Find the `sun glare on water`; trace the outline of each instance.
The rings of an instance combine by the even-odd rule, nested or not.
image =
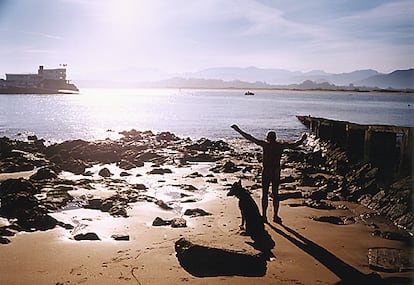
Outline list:
[[[94,126],[100,129],[110,129],[114,131],[128,130],[134,128],[138,129],[145,128],[149,125],[155,124],[154,120],[159,117],[153,115],[160,112],[160,108],[163,108],[162,103],[169,96],[178,90],[168,89],[101,89],[84,89],[78,98],[80,100],[79,104],[80,108],[84,108],[82,113],[85,119],[90,122],[95,122]]]

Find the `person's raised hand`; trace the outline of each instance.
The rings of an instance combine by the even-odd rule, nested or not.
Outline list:
[[[234,125],[231,125],[231,129],[232,128],[236,130],[239,130],[239,128],[236,124],[232,124]]]

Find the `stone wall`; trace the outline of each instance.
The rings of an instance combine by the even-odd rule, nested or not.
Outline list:
[[[379,179],[386,183],[390,183],[399,178],[405,177],[412,174],[413,144],[413,128],[381,125],[362,125],[349,122],[332,120],[307,116],[297,116],[298,119],[316,135],[320,139],[334,143],[346,151],[352,163],[361,162],[371,163],[374,167],[378,168],[379,174]]]

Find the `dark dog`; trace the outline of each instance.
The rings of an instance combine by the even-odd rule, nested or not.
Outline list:
[[[263,236],[264,232],[264,225],[262,216],[261,216],[257,205],[251,196],[248,190],[242,187],[240,179],[239,181],[233,184],[230,190],[227,194],[227,196],[236,196],[239,200],[239,206],[241,213],[242,217],[242,221],[241,228],[245,227],[245,231],[247,235],[251,236],[254,240]]]

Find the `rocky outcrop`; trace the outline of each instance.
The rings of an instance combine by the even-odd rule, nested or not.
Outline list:
[[[16,140],[12,140],[3,136],[0,140],[0,172],[7,173],[32,170],[36,167],[40,167],[45,165],[46,161],[42,153],[45,148],[44,144],[44,140],[39,140],[37,139],[26,142]]]
[[[327,141],[321,141],[312,136],[305,147],[306,151],[292,151],[285,153],[283,160],[283,167],[294,167],[301,172],[300,185],[318,187],[317,190],[303,195],[314,201],[313,204],[317,204],[324,199],[335,201],[341,200],[359,202],[376,211],[380,214],[388,218],[395,224],[405,229],[412,234],[414,234],[414,222],[412,210],[412,177],[405,177],[395,180],[393,184],[384,183],[379,174],[378,168],[367,162],[357,162],[349,157],[349,153],[334,143]]]
[[[57,224],[56,220],[47,214],[46,208],[41,205],[34,195],[40,193],[38,189],[33,184],[27,180],[21,179],[10,179],[3,182],[0,186],[0,198],[1,202],[0,207],[0,216],[10,219],[17,219],[17,225],[26,231],[39,230],[46,230],[54,228]]]

